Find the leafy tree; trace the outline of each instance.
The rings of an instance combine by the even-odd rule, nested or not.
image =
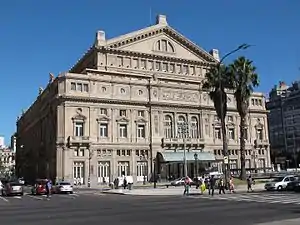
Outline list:
[[[229,71],[227,66],[219,64],[215,66],[212,66],[205,76],[206,79],[204,80],[203,87],[204,90],[208,91],[210,97],[214,104],[214,107],[216,111],[217,115],[221,122],[222,135],[223,145],[223,155],[228,156],[227,134],[226,131],[225,119],[227,112],[227,96],[226,89],[232,89],[230,76],[228,76]],[[224,172],[227,165],[223,164],[223,170]],[[228,177],[227,173],[226,175],[227,179]],[[229,171],[227,167],[227,172]]]
[[[249,100],[253,91],[255,87],[259,86],[259,78],[256,72],[256,67],[252,65],[252,61],[243,57],[238,57],[233,63],[229,65],[229,72],[228,74],[230,78],[230,82],[233,90],[237,105],[237,110],[239,114],[240,118],[240,152],[241,168],[240,179],[246,179],[245,159],[245,155],[246,121],[246,117],[248,112],[249,104]]]

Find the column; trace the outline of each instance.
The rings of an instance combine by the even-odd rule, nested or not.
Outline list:
[[[63,152],[64,157],[63,158],[63,163],[62,163],[64,174],[64,179],[69,181],[73,182],[73,160],[71,156],[72,153],[73,155],[72,149],[66,148],[65,149]]]
[[[57,156],[56,165],[56,181],[60,181],[58,180],[62,179],[63,175],[63,150],[64,152],[63,148],[65,147],[56,146],[56,158]]]
[[[112,182],[116,177],[117,179],[118,174],[117,173],[117,164],[116,153],[117,149],[112,149],[112,154],[111,159],[110,163],[111,161],[110,170],[111,178]]]
[[[131,155],[130,160],[131,158],[130,162],[131,160],[130,165],[130,171],[133,178],[133,182],[136,183],[137,181],[137,169],[136,171],[137,164],[136,160],[135,149],[132,149],[131,151]]]
[[[96,187],[98,185],[97,172],[97,168],[98,164],[97,159],[97,150],[93,148],[91,150],[92,155],[91,153],[91,157],[92,156],[90,161],[91,173],[90,175],[91,187]]]

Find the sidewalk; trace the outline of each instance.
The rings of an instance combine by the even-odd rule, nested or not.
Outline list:
[[[181,196],[183,195],[184,187],[182,186],[180,187],[168,187],[170,188],[164,187],[159,187],[155,189],[154,188],[140,189],[134,189],[130,190],[126,189],[114,189],[103,191],[101,192],[103,193],[110,194],[129,195],[150,196]],[[237,186],[236,188],[236,192],[238,193],[242,193],[247,192],[247,188],[246,184],[241,186]],[[264,185],[265,184],[261,183],[253,186],[253,190],[258,192],[264,190]],[[200,189],[197,189],[193,186],[190,190],[190,195],[200,195]],[[204,195],[208,195],[208,191],[205,191]],[[219,190],[215,190],[216,193]]]

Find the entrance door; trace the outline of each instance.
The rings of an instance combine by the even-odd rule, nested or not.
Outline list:
[[[138,182],[142,182],[144,179],[144,175],[147,182],[148,178],[148,163],[146,162],[137,162],[137,180]]]
[[[107,183],[109,182],[110,174],[110,162],[108,161],[100,161],[98,162],[97,175],[98,179],[98,183]]]
[[[73,165],[73,176],[74,184],[76,185],[80,185],[84,184],[84,162],[74,162]]]

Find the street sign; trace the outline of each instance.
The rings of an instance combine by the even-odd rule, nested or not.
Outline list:
[[[229,157],[228,156],[224,156],[224,163],[227,164],[229,163]]]

